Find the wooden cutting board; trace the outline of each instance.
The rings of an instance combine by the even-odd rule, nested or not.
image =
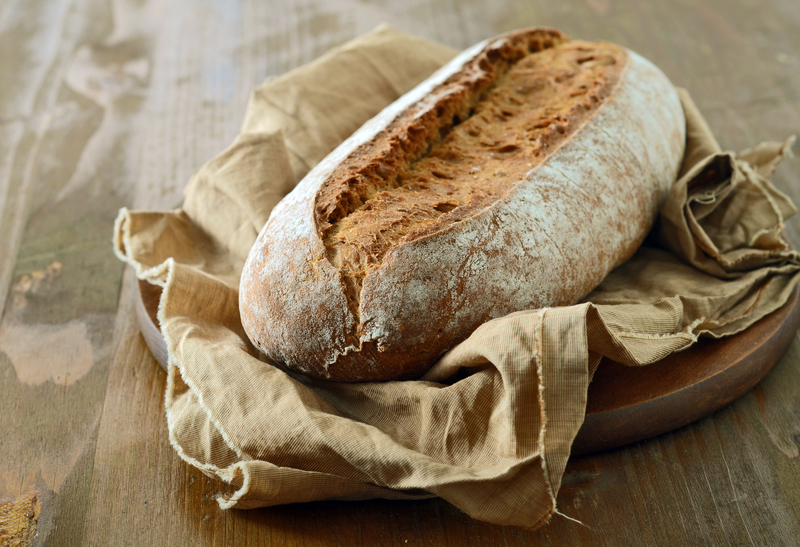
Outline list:
[[[800,324],[800,308],[796,292],[784,306],[738,335],[717,340],[703,338],[688,350],[672,354],[658,363],[641,367],[629,367],[607,359],[602,360],[588,391],[586,418],[573,444],[572,456],[582,455],[614,448],[653,437],[691,423],[723,407],[752,389],[771,369],[788,348]],[[158,327],[157,310],[162,288],[140,280],[137,313],[141,330],[147,344],[157,361],[166,369],[167,357],[166,343]]]

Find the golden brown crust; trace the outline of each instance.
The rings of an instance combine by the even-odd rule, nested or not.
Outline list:
[[[380,266],[387,252],[398,245],[438,232],[503,198],[535,167],[586,121],[617,84],[627,55],[621,47],[603,42],[572,41],[553,31],[512,35],[499,47],[485,50],[436,90],[436,108],[421,104],[407,110],[373,140],[361,146],[332,172],[316,196],[316,222],[331,264],[341,271],[351,311],[358,318],[362,282],[370,270]]]
[[[647,61],[620,47],[602,43],[571,42],[555,30],[533,29],[511,33],[472,48],[373,119],[320,163],[275,210],[251,251],[241,279],[240,303],[243,325],[252,342],[274,360],[310,376],[341,381],[389,380],[418,377],[443,354],[484,322],[520,310],[568,304],[585,296],[610,270],[631,255],[649,229],[680,164],[685,136],[681,105],[667,78]]]

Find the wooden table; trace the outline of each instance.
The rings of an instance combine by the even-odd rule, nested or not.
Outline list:
[[[555,26],[578,38],[612,40],[634,49],[659,65],[676,84],[688,88],[725,148],[735,149],[800,132],[800,4],[795,0],[567,0],[421,1],[373,3],[322,0],[169,2],[157,0],[79,2],[40,0],[0,3],[0,437],[0,501],[0,545],[14,526],[22,545],[487,545],[798,545],[800,539],[800,343],[796,338],[788,353],[758,387],[728,407],[692,425],[651,440],[611,452],[570,460],[558,498],[560,511],[583,522],[585,527],[556,515],[548,525],[534,532],[473,521],[443,501],[397,502],[326,502],[249,511],[221,511],[213,497],[225,488],[182,462],[169,446],[163,404],[166,376],[143,345],[134,313],[135,279],[111,253],[111,225],[119,207],[167,209],[181,203],[181,190],[192,173],[233,139],[242,119],[249,90],[267,78],[284,73],[384,21],[410,33],[460,48],[503,31],[530,25]],[[778,168],[775,184],[800,204],[800,160],[793,158]],[[800,217],[787,222],[788,238],[800,245]]]

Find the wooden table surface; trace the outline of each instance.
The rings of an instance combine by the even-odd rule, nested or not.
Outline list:
[[[557,516],[536,532],[475,522],[440,499],[412,502],[322,502],[249,511],[221,511],[213,497],[225,488],[181,461],[169,446],[163,402],[166,377],[145,347],[135,320],[135,279],[111,253],[112,222],[119,207],[164,209],[178,205],[187,178],[236,136],[251,88],[383,23],[460,49],[505,30],[532,25],[554,26],[574,37],[620,42],[656,62],[676,84],[689,89],[724,148],[738,150],[767,139],[781,140],[800,131],[800,3],[796,0],[524,0],[288,1],[8,0],[0,3],[0,452],[0,545],[487,545],[800,545],[800,342],[796,338],[787,354],[755,389],[726,408],[686,428],[622,449],[569,461],[558,498],[559,510],[586,525]],[[800,204],[800,159],[791,159],[779,167],[774,183]],[[787,237],[800,246],[800,217],[788,221]]]

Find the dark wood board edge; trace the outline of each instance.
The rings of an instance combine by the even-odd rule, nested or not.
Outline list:
[[[687,382],[684,388],[668,392],[662,396],[594,413],[588,412],[572,446],[571,456],[585,455],[615,448],[658,436],[698,420],[724,407],[748,392],[764,378],[789,348],[800,325],[800,307],[796,290],[789,301],[782,307],[738,335],[717,340],[704,340],[705,343],[713,345],[721,354],[734,357],[713,375],[705,376],[698,370],[700,380],[695,383]],[[669,363],[657,363],[649,367],[679,366],[682,353],[672,355]],[[602,363],[600,365],[624,367],[617,363]],[[591,399],[592,388],[602,388],[602,385],[593,385],[588,393]]]
[[[166,342],[160,330],[157,312],[162,290],[160,286],[152,284],[144,280],[138,279],[138,292],[139,296],[136,301],[136,311],[139,325],[143,336],[147,345],[157,362],[166,370],[168,361],[168,352]]]

